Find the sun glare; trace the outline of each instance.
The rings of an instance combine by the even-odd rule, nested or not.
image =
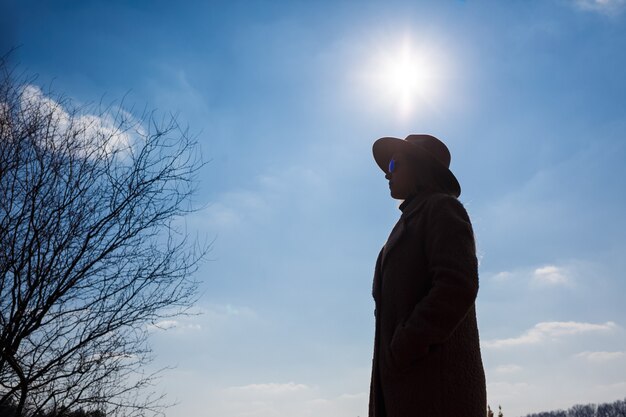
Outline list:
[[[407,117],[423,106],[432,106],[441,92],[442,65],[438,53],[431,48],[423,46],[416,46],[409,36],[402,41],[379,47],[379,53],[372,57],[372,63],[369,67],[369,79],[378,99],[380,104],[391,108],[402,117]]]
[[[383,72],[383,76],[388,88],[395,93],[400,95],[404,95],[408,93],[418,93],[421,86],[425,86],[425,67],[423,63],[419,63],[415,56],[411,56],[411,51],[406,49],[398,59],[392,61]]]

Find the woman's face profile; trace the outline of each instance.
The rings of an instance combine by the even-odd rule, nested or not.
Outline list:
[[[417,187],[415,175],[415,171],[404,154],[398,153],[394,153],[391,158],[385,178],[389,180],[389,185],[391,197],[395,199],[399,199],[403,200],[408,198],[415,194]]]

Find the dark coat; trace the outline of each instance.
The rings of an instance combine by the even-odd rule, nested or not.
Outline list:
[[[487,413],[485,377],[481,357],[475,309],[475,301],[478,289],[478,273],[474,238],[471,223],[463,206],[456,198],[443,194],[421,194],[400,206],[403,212],[378,257],[374,277],[373,294],[376,305],[376,332],[369,407],[369,417],[485,417]]]

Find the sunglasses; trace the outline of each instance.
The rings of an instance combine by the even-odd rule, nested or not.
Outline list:
[[[398,164],[396,160],[395,159],[391,159],[389,163],[388,169],[388,173],[390,173],[390,174],[395,172],[397,168],[397,164]]]

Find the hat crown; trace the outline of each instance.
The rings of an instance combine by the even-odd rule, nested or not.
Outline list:
[[[420,148],[426,152],[447,168],[449,168],[451,159],[451,155],[446,145],[440,140],[433,136],[425,134],[411,134],[404,139],[406,141]]]

